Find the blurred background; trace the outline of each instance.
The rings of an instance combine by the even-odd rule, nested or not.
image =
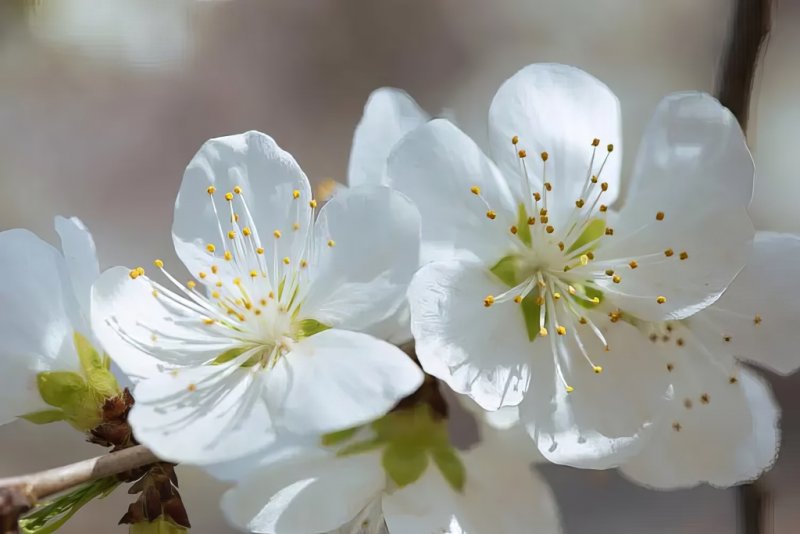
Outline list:
[[[252,129],[266,131],[295,156],[312,180],[344,179],[352,134],[369,91],[384,85],[405,88],[431,113],[452,115],[478,142],[485,142],[487,107],[497,86],[522,66],[539,60],[575,64],[605,81],[621,99],[626,142],[623,156],[629,169],[644,123],[662,95],[677,90],[713,90],[733,3],[729,0],[673,0],[669,2],[497,0],[232,0],[228,1],[148,0],[1,0],[0,5],[0,229],[26,227],[55,243],[54,215],[79,215],[94,233],[102,266],[147,264],[154,257],[173,259],[170,231],[173,202],[186,163],[205,139]],[[796,158],[800,117],[800,1],[779,0],[766,53],[758,67],[748,134],[759,172],[751,214],[758,229],[800,232],[800,174]],[[636,487],[613,472],[588,472],[550,466],[543,470],[557,493],[567,534],[737,533],[738,492],[702,487],[687,491],[655,492]],[[775,533],[798,532],[800,511],[800,377],[772,379],[783,413],[783,448],[778,464],[759,483],[769,498],[767,520]],[[16,423],[0,428],[0,476],[19,474],[96,455],[101,451],[66,426],[37,427]],[[181,490],[197,533],[230,533],[217,508],[223,488],[194,470],[181,469]],[[131,498],[121,492],[80,512],[62,532],[126,532],[115,525]]]

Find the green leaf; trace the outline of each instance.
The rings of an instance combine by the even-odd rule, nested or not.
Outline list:
[[[339,444],[352,438],[358,431],[361,427],[360,426],[322,435],[321,442],[323,446],[331,446]]]
[[[298,340],[300,339],[309,337],[331,328],[331,327],[320,322],[314,319],[304,319],[299,322],[296,329],[296,335]]]
[[[59,421],[63,421],[65,418],[65,413],[61,410],[52,409],[54,410],[43,410],[22,415],[19,417],[35,424],[46,424]]]
[[[466,476],[466,470],[458,454],[452,446],[437,448],[432,451],[432,455],[434,462],[451,487],[457,491],[462,492],[464,487]]]
[[[84,484],[66,494],[62,495],[51,501],[38,506],[19,521],[19,526],[22,533],[27,534],[51,534],[62,526],[79,510],[86,504],[95,498],[103,498],[112,492],[121,483],[113,477],[109,477]]]
[[[423,448],[411,446],[405,446],[399,443],[390,443],[383,452],[382,463],[384,469],[391,479],[400,487],[404,487],[418,480],[424,472],[428,465],[428,456]]]
[[[592,220],[587,224],[585,229],[572,244],[567,250],[567,253],[571,253],[592,242],[600,238],[605,233],[605,220],[597,218]],[[591,250],[591,246],[590,248],[587,250]]]
[[[89,391],[88,386],[81,375],[75,372],[63,371],[44,371],[37,374],[37,386],[42,399],[48,404],[52,406],[61,408],[79,403]]]

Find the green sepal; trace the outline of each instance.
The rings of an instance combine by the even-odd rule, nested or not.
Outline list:
[[[383,450],[382,463],[384,469],[390,478],[401,488],[410,484],[418,480],[423,474],[429,463],[428,456],[425,449],[418,446],[409,446],[405,443],[395,442],[390,444]]]
[[[537,302],[538,294],[534,295],[532,291],[525,297],[520,304],[525,323],[527,333],[529,341],[534,341],[539,334],[540,330],[540,306]]]
[[[316,320],[308,318],[300,321],[297,325],[295,333],[298,340],[309,337],[329,329],[332,328]]]
[[[352,438],[358,431],[362,427],[355,427],[346,429],[335,432],[324,434],[321,439],[322,446],[332,446],[340,444]]]
[[[596,303],[582,299],[575,299],[575,302],[584,308],[591,309],[599,305],[603,301],[604,295],[602,291],[598,289],[594,288],[590,286],[581,286],[583,293],[590,299],[598,298],[598,300]]]
[[[530,247],[532,242],[531,231],[528,222],[528,214],[526,210],[525,205],[521,203],[518,210],[517,237],[526,245]]]
[[[249,349],[242,347],[234,347],[224,352],[215,358],[209,365],[218,365],[226,363],[233,360],[242,354]]]
[[[571,253],[592,242],[600,238],[605,233],[605,219],[595,218],[590,221],[586,226],[584,230],[570,246],[567,250],[567,253]],[[591,246],[590,248],[587,250],[591,250]]]
[[[82,401],[89,392],[89,388],[84,379],[81,375],[75,372],[65,371],[44,371],[37,374],[37,385],[41,398],[48,404],[58,408],[62,408],[73,405]]]
[[[369,440],[353,443],[344,447],[337,452],[337,456],[348,456],[372,451],[386,445],[385,441],[379,437],[376,437]]]
[[[43,410],[22,415],[19,417],[35,424],[46,424],[65,420],[65,413],[61,410],[54,409],[50,410]]]
[[[86,504],[96,498],[103,498],[111,493],[120,483],[113,476],[84,484],[71,491],[35,508],[19,521],[20,531],[24,534],[51,534],[55,532],[62,526],[79,510]]]
[[[129,534],[184,534],[189,532],[189,529],[178,525],[167,519],[162,516],[150,522],[140,522],[129,525]]]
[[[110,371],[110,359],[106,357],[101,357],[88,339],[79,332],[75,331],[73,335],[73,341],[83,372],[90,389],[101,404],[106,399],[118,396],[121,392],[116,379]]]
[[[495,264],[490,270],[497,278],[509,287],[515,287],[518,283],[518,274],[521,261],[519,257],[515,255],[510,255],[504,257]]]
[[[454,449],[451,446],[434,449],[431,454],[436,465],[450,486],[455,490],[459,492],[463,491],[466,478],[466,471],[462,461]]]
[[[103,369],[104,367],[101,357],[86,337],[79,332],[75,331],[73,337],[74,345],[83,371],[87,374],[96,369]]]

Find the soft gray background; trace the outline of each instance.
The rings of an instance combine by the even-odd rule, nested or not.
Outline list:
[[[343,181],[352,132],[369,91],[384,84],[406,88],[426,109],[453,115],[478,141],[484,141],[486,108],[497,85],[519,68],[534,61],[558,61],[578,65],[606,81],[622,100],[626,142],[624,157],[628,168],[647,116],[661,96],[674,90],[712,89],[731,4],[724,0],[649,2],[610,0],[545,2],[536,0],[233,0],[226,2],[135,0],[45,0],[27,17],[17,8],[22,0],[1,0],[0,5],[0,229],[26,227],[53,241],[52,219],[55,214],[79,215],[94,232],[103,266],[147,264],[154,257],[173,258],[169,233],[173,200],[186,162],[206,138],[256,128],[272,135],[297,158],[312,179],[332,177]],[[759,171],[752,214],[759,229],[800,231],[800,218],[795,207],[800,191],[797,159],[800,82],[800,2],[781,0],[767,54],[759,69],[749,133]],[[557,492],[568,534],[735,533],[736,493],[706,487],[681,492],[652,492],[631,485],[612,472],[593,473],[548,466],[546,473]],[[770,514],[775,533],[794,533],[800,517],[800,411],[797,407],[799,378],[773,380],[784,411],[784,441],[780,462],[762,481],[772,500]],[[80,435],[63,426],[35,427],[17,423],[0,428],[0,476],[18,474],[98,454],[99,448],[82,443]],[[229,533],[216,507],[221,488],[198,473],[183,468],[180,474],[185,500],[197,533]],[[125,532],[112,527],[130,500],[123,492],[83,510],[62,532]]]

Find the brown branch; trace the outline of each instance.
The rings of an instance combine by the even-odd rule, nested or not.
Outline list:
[[[721,103],[731,110],[744,130],[747,126],[751,93],[757,64],[762,46],[770,31],[771,27],[772,0],[738,0],[735,5],[735,9],[731,23],[726,50],[722,58],[721,71],[716,90],[717,96]]]
[[[155,462],[160,461],[150,450],[140,444],[129,448],[75,463],[27,475],[0,479],[0,532],[4,533],[9,532],[16,532],[16,523],[19,516],[35,505],[38,500],[72,488],[84,483],[106,477],[118,475]]]

